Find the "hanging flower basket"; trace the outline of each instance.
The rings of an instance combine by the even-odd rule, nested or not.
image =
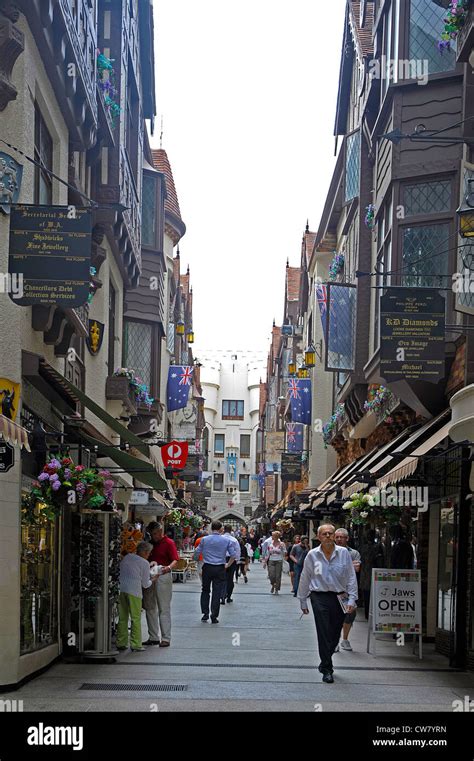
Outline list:
[[[149,394],[149,388],[135,372],[133,369],[125,368],[119,368],[114,372],[113,377],[128,377],[130,389],[135,399],[136,404],[145,404],[150,409],[155,400]]]
[[[335,281],[339,274],[343,272],[345,263],[345,258],[343,253],[335,253],[334,257],[329,266],[329,281]]]
[[[25,514],[31,516],[31,509],[40,508],[42,516],[52,521],[60,514],[62,507],[77,504],[82,508],[106,510],[113,510],[115,506],[113,499],[114,482],[111,478],[109,471],[86,468],[82,465],[76,466],[70,457],[59,459],[52,457],[46,464],[33,485],[31,493],[22,503]]]
[[[369,204],[366,208],[365,223],[366,227],[370,230],[373,230],[375,223],[375,218],[376,208],[373,204]]]
[[[456,40],[460,31],[466,22],[468,11],[468,0],[451,0],[445,19],[444,18],[445,26],[444,31],[441,36],[441,39],[438,43],[438,48],[441,54],[446,50],[450,50],[452,42]]]
[[[385,523],[389,525],[397,524],[405,511],[405,508],[397,505],[384,506],[380,505],[377,497],[370,494],[355,493],[351,495],[350,500],[343,504],[342,509],[346,511],[352,523],[356,525],[365,525],[372,522],[379,523]]]
[[[115,74],[113,64],[115,59],[110,59],[98,50],[97,53],[97,83],[99,88],[103,95],[105,108],[110,117],[113,129],[115,128],[117,120],[120,115],[122,109],[117,101],[118,92],[115,85]]]
[[[383,407],[389,405],[395,398],[391,391],[384,386],[380,385],[371,390],[368,398],[364,404],[364,408],[365,412],[371,412],[377,415],[381,414]],[[390,424],[393,420],[390,416],[390,412],[387,408],[387,411],[382,419]]]
[[[338,423],[342,418],[344,414],[345,410],[344,404],[338,404],[335,411],[328,422],[323,426],[322,431],[323,439],[326,449],[331,439],[334,431]]]

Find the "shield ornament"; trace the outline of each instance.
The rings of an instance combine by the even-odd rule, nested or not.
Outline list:
[[[88,335],[86,339],[86,344],[89,351],[93,356],[97,355],[102,345],[104,333],[105,325],[97,320],[93,319],[88,319]]]
[[[20,384],[12,381],[6,378],[0,378],[0,414],[2,414],[10,420],[14,421],[16,417],[18,409],[20,397]]]

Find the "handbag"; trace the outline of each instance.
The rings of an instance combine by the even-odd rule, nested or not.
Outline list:
[[[151,586],[143,590],[142,604],[142,608],[146,611],[151,610],[155,607],[154,590],[154,583]]]

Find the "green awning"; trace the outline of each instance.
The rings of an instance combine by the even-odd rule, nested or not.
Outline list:
[[[167,481],[162,479],[151,464],[136,457],[112,445],[108,445],[82,432],[80,435],[92,446],[97,448],[98,454],[111,459],[125,471],[141,482],[159,491],[164,491],[168,490],[168,485]]]
[[[149,445],[143,442],[140,438],[130,431],[105,410],[82,391],[64,377],[63,379],[64,383],[84,405],[89,410],[107,425],[125,441],[132,445],[145,455],[149,457]]]

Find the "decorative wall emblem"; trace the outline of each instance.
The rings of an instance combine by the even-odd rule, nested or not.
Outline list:
[[[12,381],[6,378],[0,378],[0,413],[10,420],[14,421],[16,417],[19,404],[20,394],[20,384]]]
[[[104,334],[105,325],[97,320],[89,319],[88,322],[88,336],[86,340],[86,344],[89,351],[93,356],[97,355],[101,348]]]
[[[0,151],[0,210],[9,215],[11,207],[10,204],[18,202],[21,185],[23,171],[23,167],[10,156],[6,153]]]

